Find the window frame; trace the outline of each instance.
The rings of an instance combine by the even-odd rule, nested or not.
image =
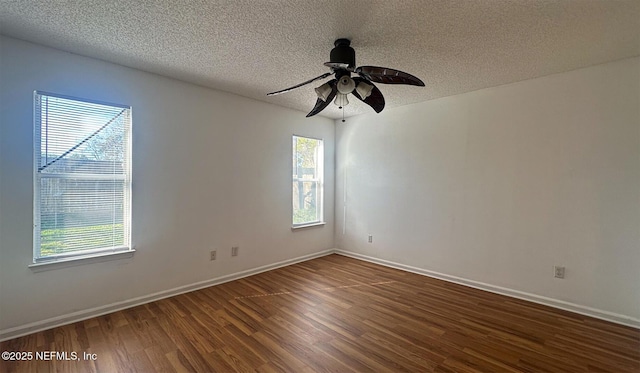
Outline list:
[[[132,202],[132,134],[133,112],[131,105],[126,105],[65,95],[35,90],[33,94],[33,156],[33,184],[33,241],[32,264],[28,266],[35,270],[40,270],[43,265],[57,264],[57,266],[66,267],[68,262],[91,262],[109,260],[110,255],[115,258],[126,257],[131,257],[135,251],[131,244]],[[40,170],[39,158],[42,151],[42,122],[38,115],[39,111],[37,107],[38,103],[44,96],[125,109],[128,109],[128,122],[125,128],[124,153],[125,160],[124,175],[120,178],[110,174],[106,176],[102,174],[86,173],[67,173],[43,174]],[[124,186],[123,195],[123,225],[124,243],[120,246],[71,251],[66,253],[45,256],[41,256],[41,182],[42,178],[50,178],[86,180],[122,180]]]
[[[291,156],[294,157],[295,145],[295,139],[300,138],[314,140],[319,142],[317,150],[316,169],[316,178],[311,179],[307,179],[295,177],[293,167],[291,169],[291,216],[292,230],[303,228],[325,225],[324,216],[324,139],[311,136],[292,134],[292,151]],[[313,182],[316,183],[316,210],[318,218],[317,220],[301,223],[294,223],[295,213],[293,200],[295,195],[293,183],[299,181]]]

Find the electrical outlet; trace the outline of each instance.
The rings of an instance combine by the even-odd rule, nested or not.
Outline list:
[[[234,246],[233,248],[232,246],[231,252],[231,256],[237,256],[238,254],[239,248],[238,246]]]
[[[372,243],[373,241],[373,237],[374,236],[370,235],[368,237],[368,243]]]
[[[210,261],[212,261],[216,260],[216,250],[212,250],[211,252],[210,250]]]
[[[565,267],[561,266],[554,266],[554,277],[557,278],[564,278],[565,276]]]

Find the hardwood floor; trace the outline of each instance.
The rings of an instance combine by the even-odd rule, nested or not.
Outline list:
[[[0,362],[0,372],[92,372],[154,372],[226,372],[235,371],[282,372],[576,372],[640,372],[640,330],[373,264],[337,255],[331,255],[250,277],[0,343],[0,351],[40,352],[45,351],[76,352],[79,360],[34,360],[19,362]],[[95,354],[95,360],[84,360],[84,354]]]

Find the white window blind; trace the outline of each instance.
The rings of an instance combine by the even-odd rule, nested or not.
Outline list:
[[[293,136],[293,212],[293,227],[311,224],[322,222],[323,217],[323,141],[318,139],[298,136]]]
[[[95,102],[35,91],[35,141],[34,262],[113,251],[128,250],[130,245],[131,125],[131,107]]]

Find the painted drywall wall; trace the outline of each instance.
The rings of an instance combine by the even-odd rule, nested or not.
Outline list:
[[[336,246],[344,251],[574,304],[640,320],[640,58],[633,58],[550,76],[387,110],[381,113],[349,118],[346,123],[337,122],[336,189]],[[553,265],[566,266],[566,279],[553,278]],[[373,242],[368,244],[368,235],[373,235]]]
[[[305,118],[304,113],[188,84],[167,78],[9,38],[1,37],[0,42],[0,272],[0,332],[43,320],[110,304],[333,248],[334,166],[334,121],[324,118]],[[32,262],[33,182],[33,90],[130,105],[133,109],[133,201],[132,241],[137,251],[132,258],[35,273],[26,266]],[[294,133],[325,139],[325,226],[291,231],[291,137]],[[218,260],[209,262],[209,250],[218,249]],[[230,248],[239,244],[240,255],[231,259]]]

